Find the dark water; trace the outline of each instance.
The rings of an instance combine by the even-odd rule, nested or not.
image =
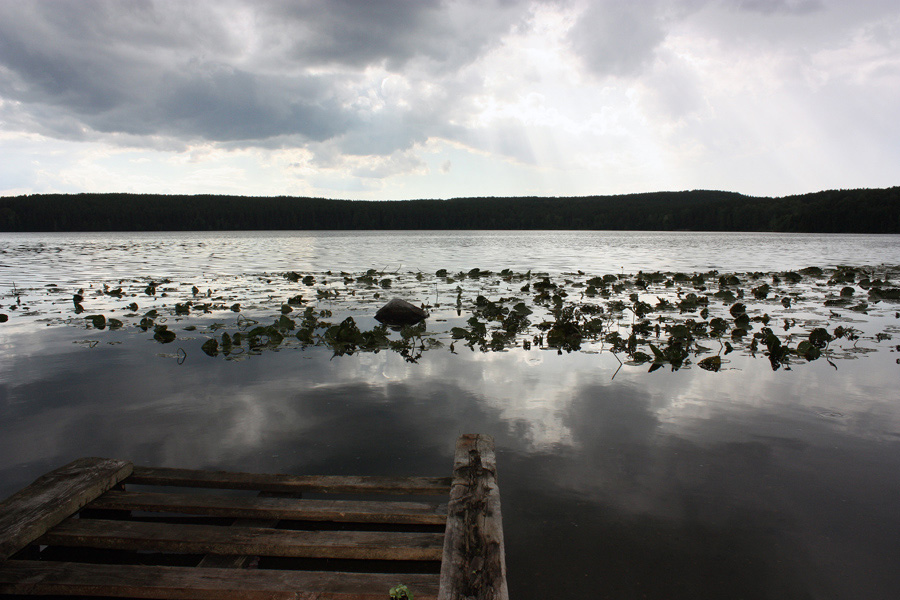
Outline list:
[[[455,437],[467,431],[494,434],[497,443],[510,590],[514,598],[584,597],[631,598],[900,598],[900,433],[897,306],[842,317],[868,333],[835,367],[821,360],[774,372],[766,361],[735,353],[717,374],[693,368],[647,372],[647,366],[623,366],[610,352],[558,354],[547,350],[425,352],[415,365],[393,351],[335,357],[325,348],[273,351],[236,361],[209,358],[196,350],[204,336],[180,333],[177,343],[163,346],[139,330],[97,331],[66,323],[41,289],[50,282],[67,289],[132,277],[172,275],[178,283],[204,282],[262,297],[282,292],[257,276],[261,271],[400,268],[399,255],[423,244],[427,248],[403,269],[534,268],[557,274],[575,268],[597,273],[659,269],[773,270],[841,264],[900,264],[898,236],[744,236],[660,234],[604,239],[600,234],[448,235],[272,235],[144,236],[22,236],[1,241],[0,293],[11,321],[0,325],[0,491],[4,497],[44,472],[82,455],[122,457],[139,464],[292,473],[433,475],[449,473]],[[30,313],[10,311],[13,280]],[[596,255],[606,247],[635,246],[615,260]],[[869,337],[874,330],[894,337],[876,343]]]

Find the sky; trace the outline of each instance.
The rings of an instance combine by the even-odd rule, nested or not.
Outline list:
[[[0,0],[0,195],[96,192],[279,195],[375,200],[477,196],[571,196],[714,188],[767,197],[839,188],[886,187],[900,184],[900,4],[895,0],[316,0],[192,1]]]

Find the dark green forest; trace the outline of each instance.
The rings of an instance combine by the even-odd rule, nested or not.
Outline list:
[[[834,190],[776,198],[747,196],[736,193],[704,190],[579,197],[500,197],[397,201],[354,201],[299,197],[254,197],[211,195],[100,194],[44,194],[0,198],[0,231],[111,231],[278,230],[497,229],[755,231],[834,233],[900,233],[900,187],[881,189]]]

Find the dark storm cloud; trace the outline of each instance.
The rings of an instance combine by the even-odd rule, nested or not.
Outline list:
[[[207,53],[217,54],[225,49],[210,43],[220,37],[221,31],[215,31],[215,22],[204,25],[188,13],[165,16],[146,3],[114,3],[74,2],[0,3],[0,61],[11,77],[3,79],[1,91],[8,97],[27,102],[61,105],[86,114],[98,113],[147,95],[166,68],[167,56],[189,56],[201,41]],[[195,32],[209,32],[199,40]]]
[[[308,140],[324,140],[348,128],[350,116],[340,111],[325,81],[320,78],[302,76],[286,81],[274,81],[269,77],[221,66],[209,68],[205,73],[169,73],[163,80],[161,88],[142,109],[146,120],[136,121],[128,109],[95,119],[92,124],[101,131],[146,134],[158,133],[189,136],[222,141],[265,139],[273,136],[299,134]]]
[[[300,32],[300,36],[291,36],[288,55],[307,64],[365,66],[384,62],[388,69],[397,70],[413,59],[427,59],[446,69],[452,69],[473,60],[486,48],[499,42],[500,36],[527,14],[528,2],[490,0],[454,2],[438,0],[423,0],[412,2],[405,0],[310,0],[302,2],[281,1],[260,4],[261,12],[267,20],[266,28],[274,34]]]
[[[794,14],[801,14],[813,12],[823,8],[821,0],[740,0],[737,4],[740,9],[767,14],[783,13]]]
[[[434,82],[473,60],[527,14],[527,5],[509,2],[469,3],[326,0],[317,1],[252,3],[76,2],[0,3],[0,97],[19,103],[16,117],[7,106],[6,123],[30,123],[38,132],[55,137],[81,139],[86,131],[135,135],[168,136],[185,141],[198,140],[266,145],[265,140],[278,136],[299,136],[299,143],[345,137],[350,153],[388,153],[428,138],[429,132],[440,128],[442,106],[385,106],[375,117],[353,103],[365,90],[365,68],[372,66],[395,70],[416,60]]]

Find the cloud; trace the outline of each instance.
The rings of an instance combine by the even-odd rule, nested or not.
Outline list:
[[[794,14],[804,14],[820,10],[824,7],[820,0],[739,0],[737,3],[738,9],[767,14],[781,13]]]
[[[453,148],[453,176],[466,178],[476,196],[492,173],[509,164],[521,169],[512,180],[540,186],[562,181],[567,187],[543,190],[548,194],[636,191],[677,186],[704,187],[709,172],[686,162],[712,150],[708,140],[740,139],[733,151],[721,140],[714,151],[733,163],[726,188],[759,193],[757,179],[746,179],[738,165],[747,152],[746,136],[761,138],[760,151],[778,146],[781,124],[794,118],[780,107],[808,107],[800,123],[807,127],[791,154],[802,153],[804,143],[822,143],[812,132],[841,126],[881,155],[865,173],[886,172],[894,143],[870,123],[892,122],[900,67],[896,42],[900,12],[890,0],[874,0],[860,4],[821,0],[649,0],[635,4],[613,0],[387,0],[223,1],[215,2],[60,0],[53,2],[0,2],[0,133],[38,136],[81,144],[177,153],[210,147],[226,151],[302,151],[312,155],[304,165],[329,170],[325,178],[376,179],[423,173],[429,147]],[[447,187],[440,157],[431,170],[433,187],[421,195],[440,196]],[[837,159],[848,154],[836,134],[827,149]],[[845,187],[864,185],[849,167],[841,172]],[[747,114],[772,118],[743,130]],[[356,181],[336,187],[373,191],[371,184]],[[774,174],[769,193],[788,180]],[[806,155],[821,157],[821,148],[809,147]],[[21,189],[19,184],[0,182],[1,189]],[[772,173],[800,172],[783,166]]]
[[[528,3],[499,0],[466,0],[454,2],[435,0],[421,0],[414,2],[403,0],[316,0],[299,3],[288,1],[262,3],[261,9],[266,29],[275,35],[284,34],[289,40],[286,56],[307,65],[339,66],[360,68],[382,64],[391,71],[400,70],[412,61],[430,61],[443,70],[453,70],[477,57],[527,14]]]
[[[570,33],[570,38],[573,48],[593,73],[600,75],[635,75],[652,60],[655,49],[665,37],[665,30],[653,2],[634,3],[607,1],[590,3]]]
[[[134,22],[149,17],[127,9],[112,19],[110,5],[86,3],[84,10],[62,17],[55,8],[66,14],[69,3],[40,3],[32,5],[2,5],[5,13],[0,34],[0,57],[11,77],[0,90],[4,97],[28,107],[43,134],[69,139],[83,135],[85,129],[107,134],[162,135],[187,140],[195,139],[221,141],[265,139],[276,135],[295,134],[314,140],[326,139],[348,128],[352,116],[342,112],[330,77],[301,74],[288,77],[243,69],[227,62],[228,55],[214,59],[202,57],[219,49],[226,53],[232,45],[229,40],[215,38],[208,44],[185,47],[182,39],[157,54],[156,45],[174,42],[173,38],[140,35]],[[178,11],[195,22],[198,30],[204,30],[197,17]],[[150,17],[163,18],[158,9]],[[19,14],[8,14],[19,8]]]
[[[475,11],[472,3],[325,0],[316,2],[267,2],[251,5],[229,2],[224,4],[69,2],[24,4],[5,3],[0,8],[0,62],[5,75],[0,91],[3,97],[28,107],[43,134],[69,139],[78,138],[87,129],[103,133],[170,136],[187,140],[258,142],[275,136],[298,135],[300,140],[321,141],[352,132],[345,141],[349,153],[384,154],[427,138],[427,124],[416,118],[420,110],[395,106],[375,116],[367,114],[357,101],[372,91],[366,69],[395,72],[411,62],[451,74],[493,43],[521,17],[525,7],[511,2],[480,3]]]

